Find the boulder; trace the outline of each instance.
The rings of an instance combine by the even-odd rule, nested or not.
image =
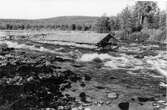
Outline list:
[[[111,99],[116,99],[118,96],[118,94],[114,92],[112,92],[108,94],[107,97]]]

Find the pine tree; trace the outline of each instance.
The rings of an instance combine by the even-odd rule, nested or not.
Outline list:
[[[96,32],[101,33],[108,33],[110,30],[109,22],[109,18],[105,16],[101,16],[103,17],[98,18],[96,22],[95,27]]]

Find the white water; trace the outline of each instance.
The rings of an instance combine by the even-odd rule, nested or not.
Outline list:
[[[99,59],[104,62],[104,67],[107,67],[113,69],[123,69],[134,70],[143,69],[141,70],[148,69],[155,70],[160,74],[167,77],[167,52],[161,52],[156,56],[148,56],[143,59],[138,59],[133,57],[132,55],[120,54],[120,56],[116,57],[113,56],[108,54],[103,54],[93,53],[83,54],[79,59],[79,61],[84,62],[89,62],[93,61],[93,60],[98,58]]]
[[[84,62],[88,62],[92,61],[97,58],[99,58],[101,60],[105,60],[109,59],[107,60],[113,59],[111,58],[113,57],[108,54],[103,54],[94,53],[90,54],[83,54],[79,60],[80,61]]]
[[[160,54],[154,57],[150,56],[151,57],[146,57],[144,58],[148,64],[150,64],[152,67],[154,69],[162,75],[166,77],[167,79],[167,52],[160,52]]]
[[[109,54],[105,54],[91,53],[83,54],[83,56],[81,52],[79,55],[76,56],[81,56],[78,60],[82,62],[90,62],[94,60],[95,59],[99,59],[104,63],[104,67],[107,67],[113,69],[126,69],[131,70],[146,69],[150,69],[155,70],[162,75],[167,77],[167,52],[158,52],[160,53],[156,56],[147,56],[143,58],[145,59],[137,59],[132,56],[124,54],[120,54],[118,57],[113,56]],[[56,52],[56,50],[52,50],[42,47],[35,47],[33,44],[32,46],[24,44],[20,44],[16,42],[6,41],[0,41],[0,44],[4,44],[5,43],[10,48],[17,48],[33,50],[37,51],[53,53],[56,53],[64,55],[64,54],[60,52]],[[73,52],[70,54],[76,53],[78,52]]]
[[[114,68],[114,69],[122,67],[122,68],[126,67],[130,67],[134,62],[136,65],[140,65],[142,64],[141,61],[136,59],[134,60],[135,59],[131,57],[133,56],[128,56],[124,54],[120,55],[122,56],[116,57],[112,56],[108,54],[103,54],[93,53],[91,54],[83,54],[81,58],[80,57],[79,61],[86,62],[90,62],[97,58],[103,61],[104,62],[104,66]]]
[[[16,42],[6,41],[0,41],[0,44],[8,44],[6,45],[10,48],[15,48],[26,49],[38,51],[44,52],[57,53],[55,51],[47,49],[43,47],[40,47],[38,48],[33,45],[33,46],[28,45],[24,44],[20,44]]]

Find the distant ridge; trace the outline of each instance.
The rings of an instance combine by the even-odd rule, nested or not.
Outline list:
[[[95,22],[98,17],[84,16],[62,16],[58,17],[49,18],[39,19],[35,19],[31,20],[27,19],[0,19],[0,25],[3,24],[8,24],[6,23],[13,24],[32,24],[36,25],[34,24],[44,25],[48,25],[53,24],[51,25],[59,24],[63,25],[64,24],[82,24],[80,25],[85,24],[91,24],[95,23]]]

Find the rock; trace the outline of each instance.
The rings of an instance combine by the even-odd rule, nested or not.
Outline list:
[[[167,106],[167,102],[165,103],[162,104],[166,106]]]
[[[144,55],[140,54],[133,57],[136,58],[140,59],[144,58]]]
[[[111,99],[116,99],[118,96],[119,95],[114,92],[110,93],[106,96]]]
[[[81,87],[85,87],[86,85],[83,81],[80,85]]]
[[[121,110],[129,110],[129,102],[121,102],[123,103],[119,103],[119,105],[118,105]]]
[[[63,106],[59,106],[58,109],[59,110],[63,110],[65,108]]]
[[[104,101],[100,100],[99,103],[99,104],[103,105],[101,104],[104,104]]]
[[[167,107],[163,108],[160,110],[167,110]]]
[[[72,108],[71,110],[78,110],[78,108],[74,107],[76,108]]]
[[[46,108],[46,110],[56,110],[53,108]]]
[[[98,107],[102,106],[99,102],[97,105],[98,106],[100,106]]]
[[[87,97],[86,99],[88,102],[92,102],[92,98],[91,97]]]
[[[108,105],[112,103],[110,101],[106,101],[105,104]]]
[[[96,101],[97,106],[99,106],[99,107],[103,105],[105,103],[101,100],[100,99],[97,103]]]
[[[86,102],[86,95],[83,91],[81,94],[80,92],[79,98],[80,96],[80,100],[83,102]]]
[[[167,89],[167,84],[163,82],[160,82],[160,86],[162,87],[166,87]]]
[[[141,102],[154,101],[155,101],[154,97],[146,98],[148,97],[138,97],[138,100]]]
[[[100,86],[96,86],[97,89],[105,89],[105,87]]]
[[[92,79],[89,75],[86,74],[84,75],[85,81],[90,81]]]
[[[90,106],[92,104],[87,102],[82,104],[84,107]]]
[[[156,102],[160,103],[165,103],[167,101],[162,100],[160,100]]]
[[[33,77],[31,75],[28,79],[27,77],[27,81],[29,82],[33,80]]]
[[[79,105],[78,110],[83,110],[83,108],[84,107],[80,106]]]
[[[91,110],[91,109],[87,107],[88,108],[83,109],[86,110]]]
[[[95,58],[93,61],[96,63],[102,63],[103,61],[99,58]]]

